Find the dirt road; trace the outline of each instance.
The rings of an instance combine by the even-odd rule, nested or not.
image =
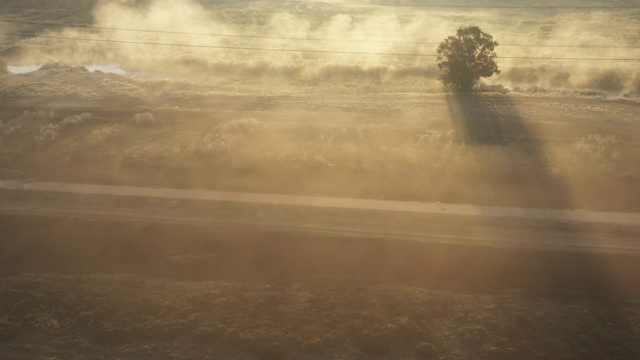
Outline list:
[[[637,238],[640,214],[480,206],[465,204],[449,204],[318,197],[271,194],[260,194],[178,189],[55,183],[3,180],[0,184],[0,189],[4,190],[0,210],[3,214],[26,214],[73,217],[106,218],[131,221],[225,226],[282,230],[290,232],[323,233],[456,244],[580,251],[636,253],[640,251],[640,242]]]

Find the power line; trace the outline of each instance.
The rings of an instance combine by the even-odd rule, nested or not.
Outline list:
[[[516,5],[476,5],[454,4],[431,4],[409,3],[397,3],[397,1],[390,1],[350,2],[345,1],[337,2],[317,0],[262,0],[258,2],[273,3],[304,4],[343,5],[360,6],[378,6],[401,7],[415,7],[424,8],[447,9],[447,8],[454,9],[464,8],[469,9],[507,9],[548,10],[570,10],[574,9],[579,10],[591,9],[596,10],[629,10],[640,9],[640,6],[559,6],[537,5],[530,6]],[[243,2],[252,2],[252,0],[246,0]]]
[[[396,44],[419,45],[439,45],[438,42],[405,41],[391,40],[348,39],[323,38],[307,37],[291,37],[235,34],[190,32],[127,28],[105,27],[81,24],[68,24],[45,22],[0,19],[0,22],[9,23],[45,26],[74,28],[98,30],[149,33],[161,34],[182,35],[239,38],[262,39],[283,40],[306,41],[336,42],[355,43],[377,43]],[[521,45],[507,44],[501,44],[502,47],[531,48],[578,48],[629,49],[640,49],[640,47],[634,46],[587,45],[577,45],[573,44],[569,45],[555,44],[534,44],[525,46]]]
[[[149,42],[120,40],[83,38],[31,34],[11,33],[0,33],[0,35],[33,38],[39,38],[78,41],[126,44],[178,47],[199,48],[206,48],[232,50],[267,51],[280,52],[314,53],[331,54],[362,55],[396,56],[419,57],[437,57],[438,55],[434,54],[412,53],[389,53],[367,52],[338,51],[306,49],[276,48],[268,48],[229,46],[207,45],[201,45],[174,43]],[[577,61],[640,61],[640,58],[590,58],[568,57],[547,57],[501,56],[500,59],[533,60],[554,60]]]
[[[538,60],[557,60],[578,61],[640,61],[640,58],[592,58],[570,57],[536,57],[514,56],[508,57],[498,57],[501,59],[515,59]]]
[[[315,4],[335,6],[337,5],[356,6],[376,6],[380,7],[419,8],[448,9],[493,9],[502,10],[507,9],[546,10],[633,10],[640,9],[640,6],[615,6],[593,5],[574,6],[550,5],[511,5],[507,4],[493,5],[477,5],[442,3],[434,4],[428,4],[402,1],[404,2],[398,4],[398,0],[368,0],[359,2],[355,1],[345,1],[317,0],[236,0],[233,2],[244,3],[268,3],[291,4],[300,4],[302,5]]]
[[[229,46],[207,45],[199,45],[175,43],[168,43],[133,41],[105,39],[78,38],[72,37],[53,36],[32,34],[9,33],[0,33],[0,35],[21,37],[38,38],[54,39],[80,41],[99,42],[112,43],[145,45],[168,46],[178,47],[201,48],[211,48],[216,49],[239,50],[266,51],[289,52],[312,53],[343,54],[364,55],[408,56],[421,57],[438,57],[434,54],[406,53],[386,53],[364,52],[338,51],[303,49],[275,48],[263,48],[251,47]]]
[[[0,22],[37,25],[46,26],[63,27],[116,31],[135,32],[180,35],[189,35],[204,36],[219,37],[242,38],[268,39],[281,40],[321,41],[334,42],[359,42],[382,43],[395,43],[416,44],[420,44],[420,42],[405,41],[392,41],[359,39],[331,39],[321,38],[299,37],[282,37],[258,35],[225,34],[223,33],[203,33],[191,32],[169,31],[159,30],[137,29],[126,28],[102,27],[88,25],[68,24],[53,23],[47,22],[21,21],[0,19]]]

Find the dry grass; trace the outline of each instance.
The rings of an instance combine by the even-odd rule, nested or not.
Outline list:
[[[640,267],[637,255],[552,251],[431,243],[229,226],[211,226],[70,217],[0,215],[0,233],[13,235],[0,240],[0,351],[6,359],[49,357],[117,358],[174,358],[283,359],[439,358],[470,359],[631,359],[639,355],[640,317]],[[503,219],[465,219],[442,217],[417,217],[320,209],[294,209],[224,204],[197,203],[173,205],[170,201],[73,196],[68,200],[54,194],[4,193],[2,199],[13,204],[21,195],[29,202],[39,198],[44,208],[54,203],[68,209],[111,202],[120,209],[144,208],[152,215],[159,208],[181,210],[173,213],[178,219],[196,213],[204,218],[241,218],[249,213],[257,217],[276,212],[284,219],[353,223],[394,223],[410,228],[418,224],[437,234],[463,228],[471,234],[492,234],[507,225]],[[598,232],[605,229],[554,223],[544,225],[515,221],[505,234],[509,239],[520,231],[543,238],[545,234]],[[635,229],[615,227],[605,234],[626,233],[631,240]]]
[[[442,97],[422,95],[441,92],[434,64],[410,57],[216,51],[159,47],[153,52],[141,47],[1,37],[0,50],[13,63],[66,62],[79,65],[118,60],[124,68],[148,74],[131,77],[89,72],[81,66],[50,65],[33,74],[4,76],[0,63],[0,176],[59,181],[196,188],[507,205],[637,211],[640,204],[638,114],[639,75],[635,65],[541,64],[525,61],[500,61],[505,72],[482,88],[488,92],[525,93],[529,97],[488,95],[479,106],[460,110]],[[638,291],[638,261],[633,256],[494,249],[309,235],[303,239],[284,233],[106,221],[3,216],[0,258],[0,352],[3,358],[240,359],[631,359],[640,357],[640,306],[629,298]],[[552,45],[534,49],[536,56],[597,57],[633,57],[632,49],[554,48],[557,44],[638,46],[638,11],[501,10],[467,12],[367,5],[281,4],[271,2],[151,1],[145,12],[116,1],[94,11],[95,1],[46,2],[7,0],[0,7],[6,18],[119,27],[161,28],[183,31],[330,38],[416,41],[412,43],[324,42],[254,39],[209,39],[209,44],[372,52],[425,53],[462,23],[477,23],[503,43]],[[476,120],[465,125],[472,129],[490,114],[489,124],[520,128],[510,131],[469,130],[457,123],[456,111]],[[173,277],[166,279],[119,275],[3,275],[24,272],[119,273]],[[530,57],[532,48],[504,47],[499,54]],[[10,31],[34,33],[45,31],[43,26],[27,25]],[[587,232],[564,224],[548,231]],[[154,41],[149,34],[131,34],[129,40]],[[461,226],[438,219],[430,228]],[[47,34],[76,36],[75,30],[64,29]],[[332,221],[354,221],[332,210]],[[162,41],[197,42],[193,38],[166,38]],[[295,213],[310,220],[322,212]],[[573,5],[597,4],[596,0],[584,0]],[[458,294],[425,289],[455,289]],[[495,226],[478,227],[491,235]],[[149,203],[148,208],[176,205]],[[187,17],[176,22],[177,12]]]
[[[0,129],[2,129],[2,133],[7,137],[20,137],[18,136],[31,133],[33,128],[37,127],[38,124],[45,123],[54,119],[57,115],[52,111],[36,110],[32,111],[26,110],[23,114],[15,118],[5,122],[5,121],[0,122]]]
[[[192,99],[189,107],[166,106],[126,106],[106,112],[100,103],[83,105],[82,112],[65,106],[52,110],[30,110],[14,115],[21,107],[7,108],[0,120],[0,149],[5,159],[1,167],[23,170],[29,177],[45,180],[101,182],[105,183],[208,188],[247,191],[493,204],[507,205],[635,210],[633,182],[640,176],[636,160],[640,150],[640,139],[637,134],[636,104],[614,101],[517,97],[512,95],[484,95],[486,109],[474,115],[468,126],[482,126],[488,115],[496,124],[474,129],[456,123],[465,116],[449,108],[446,100],[439,96],[404,95],[348,98],[275,96],[271,98],[221,96],[202,102]],[[613,188],[607,195],[592,190],[604,184]],[[567,188],[573,188],[572,200],[567,197]],[[521,188],[530,188],[531,195],[522,193]],[[474,131],[474,139],[468,140],[469,131]]]
[[[58,122],[47,123],[40,126],[40,135],[35,137],[36,141],[52,141],[56,139],[65,129],[80,125],[86,122],[91,120],[94,116],[90,113],[84,113],[76,115],[67,117]]]
[[[362,125],[342,125],[327,126],[316,123],[279,123],[241,118],[220,122],[210,130],[202,129],[206,124],[181,122],[179,131],[174,125],[160,130],[135,130],[136,136],[124,131],[115,136],[118,128],[128,128],[127,122],[96,122],[90,125],[88,137],[77,142],[56,144],[71,153],[82,151],[87,157],[100,154],[100,150],[90,147],[94,144],[113,146],[126,139],[130,140],[126,147],[112,150],[113,160],[118,161],[118,157],[125,157],[129,163],[153,165],[178,164],[186,159],[206,161],[225,157],[232,167],[250,167],[256,169],[279,165],[282,169],[327,167],[365,171],[405,171],[410,170],[456,176],[467,174],[489,173],[497,177],[511,175],[513,161],[529,162],[525,154],[515,154],[510,147],[480,147],[459,142],[457,131],[444,128],[408,129],[385,123],[370,123]],[[550,160],[543,171],[557,175],[589,172],[593,175],[620,175],[634,173],[638,170],[634,161],[640,149],[639,144],[615,135],[588,134],[580,138],[542,144],[536,151],[544,154]],[[84,123],[93,117],[88,112],[50,122],[56,114],[35,111],[1,124],[5,136],[17,136],[17,130],[23,130],[22,137],[52,142],[64,131],[75,132],[71,128]],[[133,124],[145,127],[159,123],[152,113],[147,112],[133,115]],[[514,160],[513,156],[521,156],[521,160]]]
[[[0,313],[4,315],[0,327],[0,347],[7,358],[30,357],[81,356],[86,359],[116,356],[123,359],[172,357],[178,359],[202,358],[255,359],[354,359],[358,358],[455,359],[629,359],[639,356],[640,309],[637,303],[612,305],[590,301],[569,302],[511,296],[458,295],[397,286],[363,286],[356,283],[315,285],[241,284],[206,282],[186,282],[125,276],[80,276],[25,275],[0,280]]]

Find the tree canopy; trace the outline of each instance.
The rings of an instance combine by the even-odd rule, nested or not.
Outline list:
[[[441,43],[437,50],[437,58],[440,74],[439,78],[446,87],[454,91],[461,92],[468,92],[473,91],[479,79],[484,77],[488,77],[501,73],[495,60],[497,56],[494,49],[499,45],[498,42],[494,41],[492,36],[484,32],[477,26],[459,27],[455,36],[450,36]]]

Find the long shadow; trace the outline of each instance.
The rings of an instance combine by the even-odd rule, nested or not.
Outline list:
[[[552,174],[551,169],[543,151],[544,147],[538,135],[524,122],[512,100],[506,95],[465,94],[448,94],[447,102],[458,141],[472,147],[471,155],[475,157],[477,168],[482,169],[491,158],[489,152],[494,152],[502,160],[507,159],[507,166],[502,166],[500,174],[489,174],[489,178],[495,179],[496,186],[505,185],[495,189],[501,198],[507,198],[520,206],[566,209],[571,207],[573,202],[566,184],[562,179]],[[482,153],[489,156],[482,157]]]
[[[572,209],[575,203],[567,180],[552,172],[552,167],[545,154],[545,144],[541,137],[524,121],[512,99],[507,95],[453,94],[446,96],[451,118],[458,140],[465,146],[471,147],[471,152],[480,167],[484,166],[483,161],[490,161],[491,154],[500,154],[502,159],[508,159],[504,167],[509,167],[507,178],[479,177],[477,181],[495,181],[495,184],[485,184],[484,189],[495,187],[491,190],[507,192],[507,196],[517,203],[542,208]],[[616,284],[616,276],[611,265],[597,255],[575,253],[565,256],[550,252],[544,255],[533,255],[528,260],[532,268],[539,267],[539,273],[529,275],[545,277],[540,284],[552,290],[553,296],[577,296],[586,296],[599,299],[593,304],[605,304],[607,308],[613,309],[612,321],[621,324],[633,334],[632,328],[623,315],[616,311],[621,303],[623,292]],[[584,234],[596,229],[583,225],[557,222],[550,225],[561,234]],[[580,319],[574,319],[574,324],[579,331],[592,332]],[[574,348],[579,352],[581,339],[577,333]],[[600,307],[594,305],[591,310],[595,313],[599,312]]]
[[[457,133],[459,140],[465,143],[483,145],[506,145],[529,134],[531,132],[524,125],[517,112],[512,110],[506,114],[499,114],[496,108],[498,100],[499,100],[508,106],[512,104],[507,97],[501,97],[498,99],[494,96],[483,96],[472,93],[458,93],[447,95],[447,102],[452,116],[453,124]]]

